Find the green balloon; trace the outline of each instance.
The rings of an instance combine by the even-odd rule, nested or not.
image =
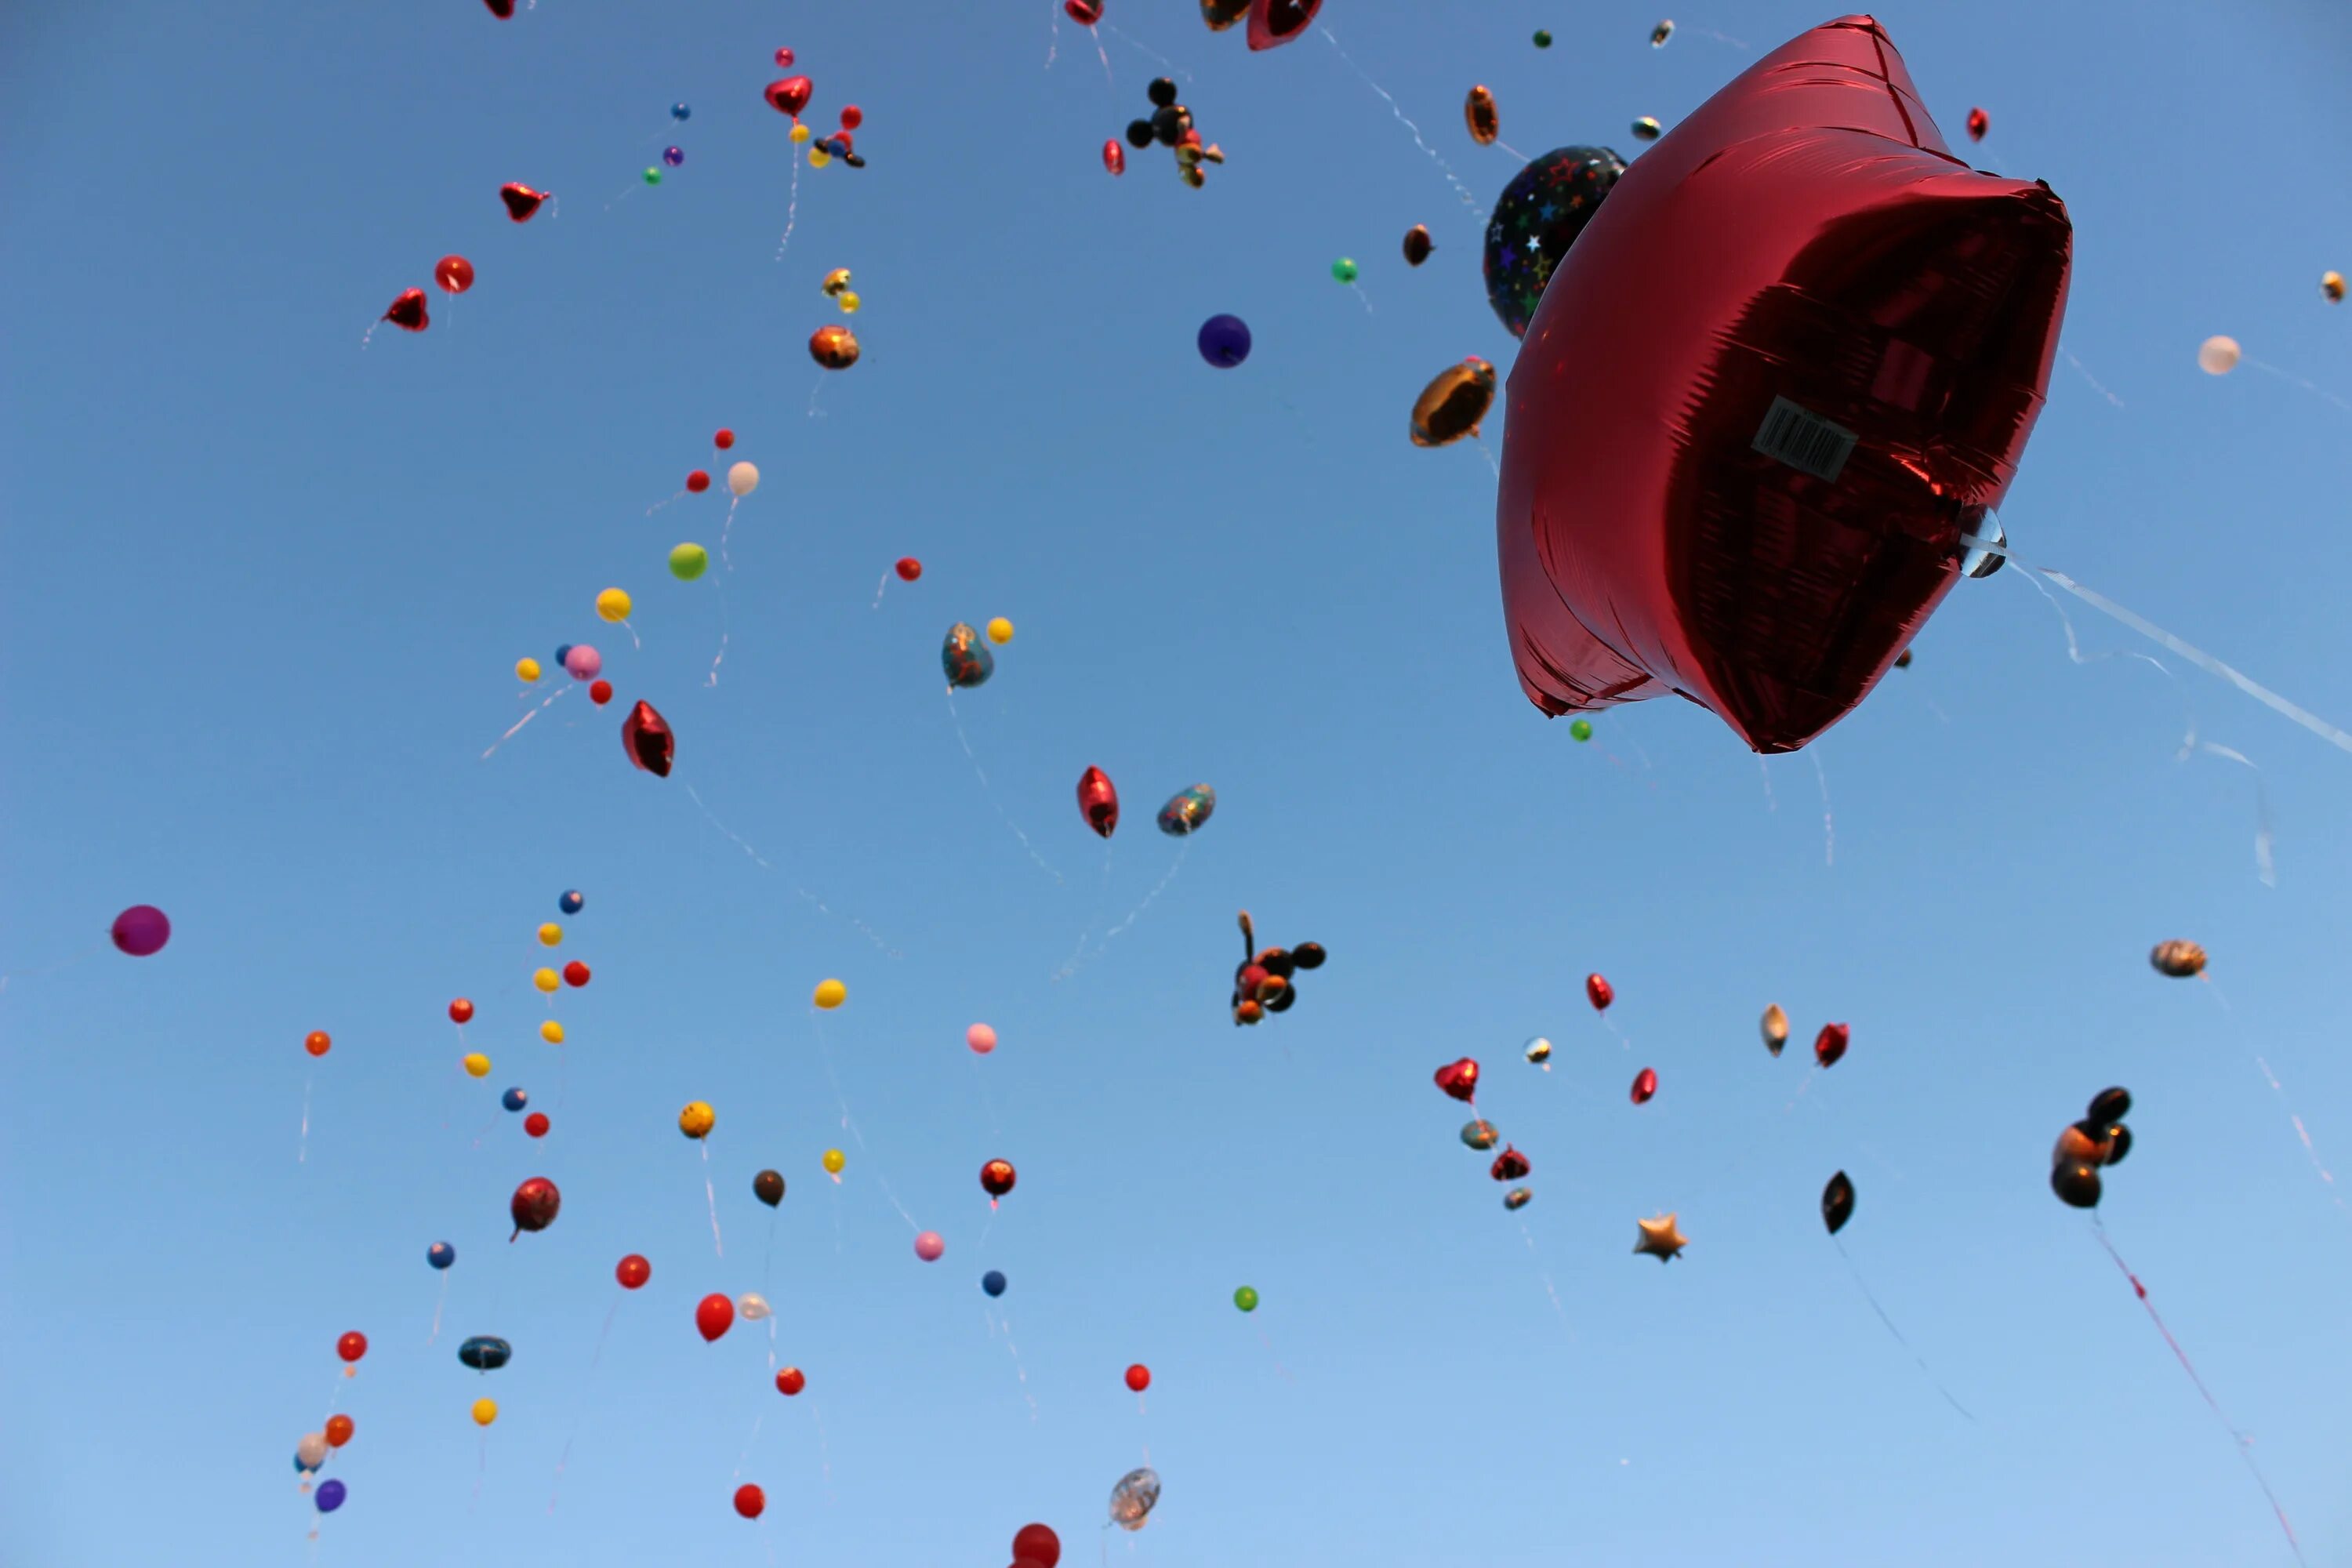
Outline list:
[[[1549,48],[1553,41],[1552,35],[1547,30],[1538,29],[1533,36],[1534,46],[1539,49]]]
[[[1590,741],[1593,733],[1593,726],[1587,721],[1580,718],[1572,721],[1570,728],[1572,738],[1580,742]]]
[[[644,182],[648,185],[657,185],[663,182],[660,168],[649,166],[644,172]]]
[[[1245,1285],[1234,1291],[1234,1305],[1244,1313],[1254,1311],[1259,1303],[1258,1292],[1253,1288]]]
[[[1344,284],[1355,282],[1359,275],[1358,264],[1351,258],[1344,257],[1334,261],[1331,267],[1331,274],[1335,279]]]
[[[693,581],[701,576],[707,569],[709,558],[706,548],[697,543],[686,542],[677,545],[669,554],[668,563],[672,574],[681,581]]]

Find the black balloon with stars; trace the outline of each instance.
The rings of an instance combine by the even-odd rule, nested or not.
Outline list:
[[[1515,338],[1523,337],[1552,274],[1627,166],[1615,152],[1601,147],[1571,146],[1557,149],[1529,163],[1506,187],[1496,201],[1486,232],[1484,251],[1484,274],[1491,309]]]

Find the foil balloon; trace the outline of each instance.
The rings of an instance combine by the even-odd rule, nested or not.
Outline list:
[[[2201,973],[2207,965],[2206,951],[2197,942],[2182,940],[2173,940],[2158,943],[2149,955],[2152,966],[2165,975],[2178,978],[2196,976]]]
[[[1475,1151],[1483,1152],[1492,1148],[1499,1138],[1498,1131],[1490,1123],[1481,1118],[1465,1123],[1460,1132],[1460,1139],[1465,1145]]]
[[[638,700],[624,722],[622,736],[626,752],[635,766],[662,778],[669,775],[674,762],[675,738],[666,720],[646,701]]]
[[[1965,128],[1971,142],[1981,142],[1989,132],[1990,119],[1987,111],[1980,107],[1971,108],[1966,119]]]
[[[806,108],[813,92],[813,83],[808,77],[796,75],[772,82],[764,90],[765,100],[778,112],[794,119]]]
[[[974,688],[985,683],[994,672],[994,658],[979,632],[969,624],[958,623],[950,629],[942,645],[941,660],[950,688]]]
[[[1967,536],[1991,530],[2043,400],[2068,288],[2072,233],[2064,206],[2046,185],[1970,171],[1945,146],[1883,27],[1860,16],[1819,26],[1774,52],[1711,98],[1628,171],[1547,286],[1514,370],[1497,510],[1497,540],[1509,643],[1524,691],[1548,715],[1675,693],[1710,709],[1759,753],[1798,750],[1861,701],[1961,575]]]
[[[1160,1483],[1156,1472],[1148,1468],[1139,1468],[1121,1478],[1111,1494],[1109,1512],[1111,1521],[1129,1531],[1140,1531],[1160,1495]]]
[[[1125,150],[1118,138],[1110,138],[1103,143],[1101,157],[1106,171],[1114,176],[1123,175],[1126,167]]]
[[[1474,1103],[1480,1066],[1475,1059],[1466,1057],[1439,1068],[1433,1076],[1435,1083],[1447,1096],[1466,1103]],[[1470,1129],[1465,1128],[1465,1142],[1468,1143]],[[1473,1126],[1485,1126],[1482,1122]]]
[[[821,327],[812,333],[809,342],[810,356],[823,368],[833,371],[845,370],[857,363],[861,351],[857,339],[846,325],[832,323]]]
[[[1632,1103],[1638,1106],[1645,1103],[1655,1095],[1658,1084],[1658,1076],[1654,1068],[1643,1068],[1637,1076],[1631,1088],[1630,1096]]]
[[[1173,837],[1185,837],[1199,830],[1208,821],[1215,807],[1216,795],[1213,785],[1197,784],[1177,793],[1160,809],[1156,823],[1162,833]]]
[[[1473,141],[1483,146],[1495,144],[1498,138],[1499,129],[1498,108],[1490,90],[1482,84],[1474,86],[1466,95],[1464,111],[1465,123]]]
[[[1249,0],[1247,42],[1250,50],[1260,51],[1280,47],[1296,39],[1314,21],[1321,7],[1322,0]],[[1204,17],[1209,15],[1211,0],[1202,0]]]
[[[430,324],[425,294],[422,289],[411,288],[401,291],[381,318],[405,331],[418,333],[425,331]]]
[[[1077,784],[1077,801],[1087,826],[1101,837],[1108,839],[1113,836],[1118,820],[1119,807],[1116,788],[1108,774],[1099,766],[1088,766]]]
[[[1516,1181],[1528,1174],[1532,1166],[1526,1156],[1513,1147],[1507,1146],[1503,1152],[1496,1157],[1490,1167],[1490,1177],[1498,1182]]]
[[[1850,1044],[1851,1033],[1850,1026],[1841,1022],[1823,1025],[1814,1042],[1814,1051],[1819,1067],[1825,1068],[1832,1066],[1843,1057]]]
[[[551,193],[537,190],[520,183],[509,183],[501,187],[499,194],[511,221],[520,224],[529,221],[550,196]]]
[[[546,1229],[557,1216],[561,1204],[561,1194],[553,1183],[542,1177],[534,1177],[521,1183],[511,1196],[509,1208],[515,1229],[510,1241],[524,1231],[538,1232]]]
[[[1780,1056],[1787,1042],[1790,1031],[1790,1021],[1786,1013],[1777,1003],[1769,1005],[1760,1020],[1760,1033],[1769,1051],[1776,1058]]]
[[[1854,1188],[1847,1174],[1842,1170],[1833,1174],[1825,1186],[1821,1197],[1821,1210],[1823,1222],[1829,1233],[1833,1236],[1841,1230],[1852,1216],[1855,1200]]]
[[[1212,32],[1220,32],[1227,29],[1245,19],[1250,8],[1250,0],[1199,0],[1203,23]]]
[[[1531,1200],[1533,1194],[1530,1189],[1523,1186],[1511,1188],[1504,1196],[1504,1205],[1507,1210],[1515,1212],[1523,1207]]]
[[[1627,167],[1622,158],[1606,147],[1570,146],[1554,150],[1527,164],[1502,190],[1488,225],[1483,255],[1483,271],[1490,309],[1515,338],[1523,337],[1549,281]]]
[[[1613,987],[1604,976],[1597,973],[1587,974],[1584,986],[1588,1000],[1596,1011],[1605,1012],[1614,1000]]]
[[[1409,266],[1418,268],[1428,259],[1434,247],[1433,241],[1425,225],[1416,224],[1406,232],[1402,243],[1402,254]]]
[[[486,1373],[502,1368],[512,1359],[512,1345],[503,1339],[492,1336],[474,1336],[466,1340],[458,1348],[457,1356],[462,1364],[478,1372]]]
[[[1470,356],[1460,363],[1447,368],[1428,383],[1416,400],[1412,412],[1410,437],[1415,447],[1443,447],[1477,434],[1481,423],[1492,405],[1496,387],[1496,373],[1491,364],[1477,356]]]

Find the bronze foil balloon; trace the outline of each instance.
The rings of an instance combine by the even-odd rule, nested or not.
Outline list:
[[[1412,442],[1420,447],[1443,447],[1477,434],[1480,424],[1491,407],[1497,385],[1495,368],[1483,359],[1472,355],[1460,363],[1447,368],[1428,383],[1413,405],[1410,432]]]

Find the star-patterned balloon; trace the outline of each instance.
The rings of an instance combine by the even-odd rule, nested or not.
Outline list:
[[[1636,1221],[1641,1234],[1633,1253],[1655,1256],[1664,1263],[1672,1259],[1687,1245],[1687,1239],[1678,1232],[1675,1214],[1670,1213],[1659,1218]]]
[[[1551,275],[1627,166],[1622,159],[1608,148],[1572,146],[1554,150],[1528,164],[1506,187],[1497,200],[1486,232],[1484,253],[1484,274],[1491,309],[1515,338],[1523,337]]]

